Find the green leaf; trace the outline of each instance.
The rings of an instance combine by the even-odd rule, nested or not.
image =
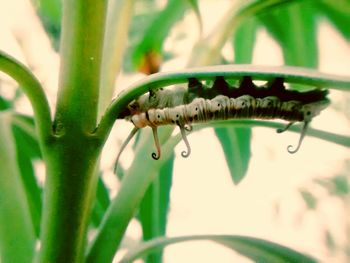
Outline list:
[[[0,111],[2,111],[12,108],[13,104],[13,102],[9,100],[2,96],[0,96]]]
[[[255,262],[278,262],[301,263],[299,262],[308,263],[313,263],[318,262],[313,258],[286,247],[266,240],[243,236],[225,235],[199,235],[197,236],[188,236],[168,238],[158,238],[141,244],[136,248],[131,250],[122,258],[121,263],[125,263],[132,262],[137,259],[152,252],[152,251],[161,249],[165,246],[181,242],[200,240],[210,240],[232,249]]]
[[[162,146],[162,155],[160,159],[156,161],[151,158],[151,154],[154,150],[153,140],[150,140],[150,129],[144,129],[144,132],[140,138],[136,151],[137,153],[131,166],[126,172],[117,195],[107,210],[98,232],[95,238],[90,245],[86,254],[86,262],[111,262],[115,253],[119,246],[123,236],[130,221],[135,214],[148,188],[157,176],[165,161],[173,156],[173,150],[175,146],[180,140],[180,136],[176,136],[176,140],[168,140],[172,133],[173,129],[169,127],[161,127],[159,133],[159,139],[161,143],[168,142]]]
[[[0,168],[0,240],[0,262],[14,262],[23,263],[30,262],[34,255],[35,237],[35,233],[25,191],[26,191],[22,183],[16,157],[16,147],[11,130],[11,115],[8,113],[0,113],[0,159],[1,163]]]
[[[110,0],[108,3],[108,8],[104,41],[102,59],[101,79],[99,97],[99,116],[101,116],[110,102],[112,97],[115,86],[115,82],[122,65],[123,57],[128,38],[128,32],[130,28],[130,23],[133,13],[135,0]]]
[[[59,42],[61,30],[61,20],[62,14],[61,0],[32,0],[37,9],[44,26],[53,41],[55,48],[58,49]]]
[[[251,128],[235,128],[231,127],[229,128],[216,128],[215,132],[220,142],[225,154],[225,158],[227,163],[234,183],[238,184],[244,177],[248,168],[248,166],[251,154],[250,150]]]
[[[317,200],[316,198],[311,192],[304,189],[300,189],[299,192],[305,203],[310,210],[315,210],[317,206]]]
[[[107,209],[108,209],[110,202],[109,194],[108,190],[100,176],[98,176],[97,188],[95,202],[92,213],[92,222],[96,228],[97,227],[99,226]]]
[[[256,35],[259,25],[258,21],[254,18],[250,18],[252,19],[248,19],[238,27],[234,34],[233,42],[234,52],[234,64],[240,64],[251,63],[253,55],[254,48],[256,43]]]
[[[212,63],[218,64],[220,60],[222,48],[226,44],[227,40],[231,38],[237,28],[248,19],[255,17],[261,14],[281,7],[297,1],[298,0],[267,0],[263,1],[259,0],[251,0],[247,1],[235,1],[223,18],[207,37],[201,39],[196,44],[193,50],[189,65],[192,66],[200,66],[214,64]]]
[[[340,196],[344,196],[348,194],[349,192],[349,185],[348,176],[344,175],[338,175],[331,179],[331,181],[334,186],[334,190],[333,194]]]
[[[42,208],[42,191],[38,184],[35,174],[32,161],[37,159],[41,159],[41,153],[37,139],[33,117],[18,114],[14,114],[12,117],[12,130],[15,141],[17,157],[17,161],[20,172],[22,182],[25,189],[26,196],[30,212],[36,235],[38,238],[40,231],[40,224]]]
[[[150,240],[156,237],[162,236],[165,234],[170,197],[170,191],[172,183],[173,168],[174,160],[174,155],[168,159],[161,168],[159,175],[153,182],[148,189],[141,203],[140,208],[139,215],[139,219],[141,223],[143,232],[143,240]],[[153,263],[162,262],[162,253],[160,252],[158,253],[150,254],[147,258],[146,262],[151,262]]]
[[[131,61],[133,62],[133,67],[138,69],[144,65],[144,63],[147,63],[147,59],[157,60],[157,56],[161,55],[164,41],[169,34],[174,24],[182,18],[184,14],[186,9],[189,5],[184,1],[170,0],[167,5],[164,9],[158,12],[152,13],[155,14],[153,18],[146,28],[142,32],[138,32],[138,40],[134,40],[135,46],[131,53],[132,55]],[[140,27],[136,25],[133,26],[139,30]],[[144,19],[138,22],[143,23]],[[156,61],[152,62],[157,63]]]
[[[20,144],[16,140],[17,162],[19,167],[22,181],[22,183],[25,189],[26,199],[28,204],[32,222],[33,222],[33,226],[35,230],[36,237],[39,237],[40,233],[40,226],[42,210],[42,190],[39,186],[36,178],[34,169],[31,157],[26,154],[21,148]]]
[[[339,0],[335,1],[331,0],[324,0],[320,1],[316,1],[318,2],[320,12],[332,23],[343,36],[345,38],[350,41],[350,26],[349,28],[350,20],[350,15],[349,17],[350,9],[350,2],[347,0]]]
[[[20,145],[21,151],[25,152],[27,155],[33,159],[41,159],[41,153],[39,144],[37,138],[35,128],[34,120],[32,117],[18,114],[14,114],[12,120],[13,126],[13,130],[16,141]]]
[[[316,19],[318,10],[317,7],[313,1],[306,1],[300,2],[300,1],[295,4],[281,7],[283,8],[274,9],[270,12],[260,15],[261,20],[270,34],[275,38],[282,48],[285,62],[288,65],[312,67],[316,67],[318,63],[318,55]]]
[[[340,197],[347,195],[349,192],[349,183],[347,175],[338,175],[329,179],[315,179],[315,182],[323,187],[328,191],[330,195],[334,195]]]

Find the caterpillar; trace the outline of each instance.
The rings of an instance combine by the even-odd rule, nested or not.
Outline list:
[[[122,151],[138,130],[147,126],[152,128],[155,145],[157,152],[151,155],[153,159],[160,159],[161,149],[158,137],[157,128],[162,125],[177,125],[180,129],[181,135],[188,150],[180,152],[183,157],[188,157],[192,151],[186,136],[186,131],[191,131],[193,123],[203,123],[217,120],[240,119],[281,119],[289,122],[283,129],[277,129],[278,133],[284,132],[297,121],[304,123],[297,146],[293,149],[292,144],[287,147],[288,153],[294,153],[298,151],[305,135],[310,121],[329,105],[330,101],[327,97],[328,90],[315,89],[303,92],[286,89],[283,77],[277,77],[261,86],[256,86],[250,76],[243,77],[238,84],[238,87],[230,85],[223,76],[217,76],[213,82],[212,87],[208,87],[196,78],[189,78],[187,88],[179,87],[172,90],[164,89],[151,90],[130,103],[121,117],[131,121],[135,126],[122,146],[117,156],[115,170]]]

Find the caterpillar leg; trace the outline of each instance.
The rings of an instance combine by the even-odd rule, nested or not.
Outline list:
[[[151,156],[152,156],[153,159],[158,160],[160,157],[161,153],[161,149],[158,136],[157,127],[152,127],[153,136],[154,138],[154,142],[156,147],[157,153],[155,153],[153,152]]]
[[[284,128],[280,128],[275,131],[278,133],[282,133],[288,130],[295,122],[291,122],[287,124]]]
[[[134,127],[132,131],[130,133],[127,138],[123,143],[116,158],[114,168],[114,173],[116,174],[118,162],[119,162],[119,157],[120,159],[121,154],[124,150],[130,141],[139,129],[140,128]]]
[[[287,151],[292,154],[296,153],[299,149],[304,138],[305,137],[309,122],[310,121],[305,121],[304,124],[303,129],[302,129],[298,144],[295,148],[296,149],[292,149],[293,147],[294,146],[290,145],[287,147]]]
[[[180,128],[182,138],[187,148],[187,153],[186,151],[182,151],[181,154],[182,157],[186,158],[190,155],[191,151],[191,148],[189,143],[187,139],[186,132],[187,129],[183,126],[179,126]]]

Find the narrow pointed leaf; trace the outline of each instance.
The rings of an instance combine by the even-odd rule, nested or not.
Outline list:
[[[3,111],[9,109],[13,107],[13,102],[10,100],[9,100],[2,96],[0,96],[0,110]]]
[[[108,3],[108,11],[107,16],[105,37],[103,49],[102,60],[101,79],[99,99],[99,116],[101,116],[110,102],[113,94],[115,81],[120,71],[128,38],[128,34],[130,27],[130,23],[133,13],[135,0],[110,0]]]
[[[318,11],[316,4],[312,1],[305,1],[303,2],[298,2],[292,5],[287,5],[261,15],[260,17],[266,28],[277,41],[280,45],[283,51],[284,59],[286,64],[290,65],[312,67],[316,67],[318,62],[318,58],[316,18]]]
[[[169,207],[170,195],[170,191],[172,183],[172,175],[173,170],[174,156],[171,156],[164,164],[161,168],[159,176],[155,179],[148,189],[141,203],[140,208],[139,215],[139,219],[141,223],[143,232],[143,240],[149,240],[164,235],[166,230],[167,216]],[[162,252],[151,254],[147,257],[147,262],[157,263],[158,262],[162,262]]]
[[[32,0],[32,1],[35,5],[43,24],[51,39],[53,40],[55,48],[58,49],[59,42],[61,31],[62,4],[60,0]]]
[[[301,263],[299,262],[308,263],[316,263],[317,261],[313,258],[284,246],[268,241],[261,239],[251,237],[227,235],[205,235],[190,236],[167,238],[160,238],[147,242],[145,242],[126,254],[121,261],[121,263],[126,263],[131,262],[155,250],[161,249],[168,245],[186,241],[205,240],[209,240],[225,246],[232,249],[255,262],[268,262]]]
[[[119,246],[129,222],[135,214],[149,186],[158,175],[158,173],[166,160],[173,156],[173,149],[180,139],[178,138],[170,144],[162,145],[162,157],[156,161],[152,159],[151,154],[154,150],[154,146],[153,141],[149,139],[151,137],[147,133],[148,129],[145,129],[143,136],[140,137],[136,151],[137,153],[131,166],[127,171],[121,182],[121,186],[116,197],[111,203],[106,213],[95,238],[90,245],[87,252],[86,262],[111,262],[115,253]],[[171,136],[172,130],[170,127],[162,127],[159,132],[159,139],[162,144]]]
[[[164,42],[174,24],[182,18],[184,14],[186,9],[189,5],[184,1],[170,0],[165,8],[159,12],[155,12],[156,15],[153,17],[152,22],[148,24],[148,27],[144,28],[142,36],[134,43],[137,43],[131,53],[132,57],[133,67],[142,70],[148,74],[156,72],[159,65],[160,61],[158,61],[162,56],[162,50]],[[148,70],[143,69],[146,66],[155,67]],[[134,26],[134,28],[141,28],[138,26]]]
[[[234,56],[234,64],[244,64],[251,63],[253,57],[253,53],[256,42],[256,34],[259,27],[259,24],[256,18],[248,19],[238,27],[234,34],[233,40]]]
[[[27,155],[33,159],[41,159],[41,153],[36,133],[35,128],[34,120],[32,117],[18,114],[14,114],[12,119],[13,129],[14,135],[16,140],[21,147],[21,151],[25,151]]]
[[[39,236],[42,207],[42,191],[36,178],[32,161],[41,159],[41,153],[35,131],[34,120],[30,117],[13,113],[12,118],[12,130],[16,147],[16,151],[17,161],[20,172],[22,183],[24,187],[27,201],[33,224],[37,238]]]
[[[101,222],[105,213],[108,208],[110,201],[108,190],[106,186],[101,178],[101,176],[98,177],[96,196],[94,207],[92,213],[92,222],[97,228]]]
[[[250,150],[251,128],[237,128],[231,127],[229,128],[216,128],[215,131],[216,135],[218,138],[225,154],[225,158],[227,163],[234,183],[237,184],[243,179],[247,171],[251,154]]]
[[[330,23],[334,25],[337,29],[343,36],[345,38],[349,41],[350,39],[350,26],[349,28],[350,20],[350,15],[349,17],[350,9],[350,2],[347,0],[340,0],[336,1],[328,0],[323,0],[321,1],[317,1],[319,6],[320,11],[330,22]]]
[[[16,147],[11,129],[11,116],[7,113],[1,113],[0,118],[0,178],[0,262],[16,262],[21,263],[30,262],[34,255],[35,237],[35,233],[27,201],[25,190],[22,183],[19,169],[16,158]]]

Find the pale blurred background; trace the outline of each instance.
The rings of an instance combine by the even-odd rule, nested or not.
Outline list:
[[[321,184],[337,176],[350,177],[350,149],[310,137],[306,137],[299,152],[293,155],[289,154],[286,149],[288,144],[296,145],[299,135],[294,133],[276,134],[275,130],[263,128],[253,128],[252,155],[247,176],[237,187],[233,184],[220,147],[212,131],[207,129],[189,135],[192,152],[190,158],[184,159],[178,154],[184,147],[183,143],[179,144],[176,150],[177,157],[175,161],[174,175],[167,234],[171,236],[197,234],[234,234],[247,235],[267,239],[315,256],[323,262],[350,262],[350,194],[333,195]],[[27,0],[0,1],[0,49],[9,53],[29,66],[44,85],[54,107],[56,93],[59,57],[53,49],[36,14]],[[166,249],[164,255],[164,263],[188,262],[251,262],[236,255],[229,249],[207,242],[194,242],[171,246]],[[329,24],[323,23],[319,33],[320,55],[320,71],[345,75],[350,75],[350,43],[345,41]],[[166,48],[179,55],[164,65],[163,70],[174,70],[183,68],[198,34],[196,19],[193,13],[189,13],[175,28],[167,41]],[[330,96],[333,104],[311,123],[313,127],[340,134],[350,135],[349,107],[344,102],[346,97],[349,102],[349,94],[332,91]],[[113,197],[117,191],[118,183],[112,172],[113,162],[118,150],[115,146],[125,139],[132,125],[124,121],[118,121],[118,129],[114,129],[106,147],[101,162],[104,180],[110,188]],[[253,64],[282,65],[282,56],[279,47],[269,36],[265,30],[260,31]],[[200,4],[202,16],[212,20],[204,19],[204,34],[214,26],[230,5],[232,1],[202,0]],[[118,91],[144,76],[140,74],[118,76]],[[127,236],[137,240],[141,235],[141,226],[134,220],[128,228]],[[14,84],[2,74],[1,94],[9,97],[13,96],[13,90],[6,87]],[[25,98],[17,106],[18,111],[30,113],[31,109]],[[128,148],[121,159],[124,165],[130,164],[132,153]],[[38,162],[37,167],[40,181],[44,181],[44,169],[42,164]],[[227,49],[226,55],[229,59],[233,54]],[[185,34],[181,41],[176,37],[180,34]],[[123,251],[115,259],[116,263]]]

